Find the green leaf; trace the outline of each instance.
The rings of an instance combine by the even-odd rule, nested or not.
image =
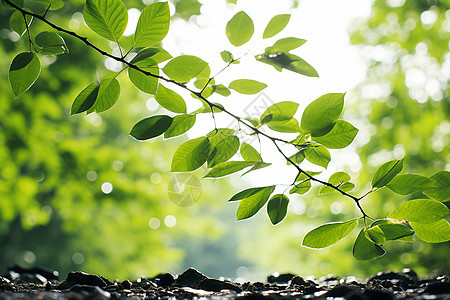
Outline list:
[[[227,63],[229,63],[233,61],[234,59],[233,54],[230,52],[225,50],[221,52],[220,51],[220,55],[223,61]]]
[[[150,66],[154,64],[154,62],[159,63],[163,62],[172,58],[172,56],[165,50],[161,48],[153,47],[148,47],[150,48],[145,48],[138,52],[134,58],[130,61],[131,64],[135,64],[140,63],[139,65],[148,66]]]
[[[63,39],[58,33],[52,32],[43,31],[38,34],[35,38],[36,44],[41,48],[39,52],[47,54],[57,55],[60,54],[69,53],[68,47]]]
[[[50,6],[50,10],[57,10],[63,7],[64,5],[64,1],[62,0],[34,0],[32,1],[39,2],[40,2],[47,6],[51,5]]]
[[[238,79],[233,81],[229,84],[229,88],[234,90],[242,94],[250,95],[259,93],[261,91],[267,87],[267,85],[263,83],[254,80],[246,79]]]
[[[166,139],[172,137],[178,136],[186,132],[191,128],[192,128],[195,123],[196,119],[196,115],[184,114],[180,115],[178,115],[174,117],[172,123],[168,129],[164,132],[164,138]]]
[[[39,76],[41,70],[40,66],[40,62],[36,54],[29,52],[24,52],[17,55],[13,60],[10,67],[9,72],[9,81],[13,92],[16,98],[26,91],[32,86]]]
[[[400,239],[414,235],[414,231],[413,231],[403,224],[404,223],[393,221],[395,220],[381,219],[383,220],[378,220],[371,224],[371,227],[376,226],[377,226],[382,230],[386,240],[395,240]]]
[[[265,187],[260,187],[250,188],[239,192],[233,196],[227,201],[230,202],[242,200],[251,196],[255,194],[268,188],[275,188],[275,186],[269,186]]]
[[[109,78],[101,81],[98,93],[97,98],[94,104],[87,112],[88,114],[94,111],[98,113],[105,111],[111,108],[117,101],[119,97],[120,93],[120,86],[118,81],[114,78]]]
[[[261,115],[260,120],[261,124],[272,122],[288,121],[293,117],[297,110],[299,104],[291,101],[282,101],[284,102],[279,102],[272,105]]]
[[[327,168],[328,164],[331,160],[331,156],[329,152],[325,147],[320,145],[321,146],[310,147],[306,149],[305,148],[304,154],[306,159],[310,162],[317,165],[322,167]]]
[[[94,104],[97,98],[99,90],[99,86],[97,84],[93,83],[86,87],[75,99],[71,108],[71,115],[79,113],[86,111],[91,108]]]
[[[351,144],[359,130],[352,125],[348,122],[343,120],[337,120],[335,124],[330,131],[326,134],[322,136],[313,138],[315,141],[325,146],[330,149],[341,149],[346,147]]]
[[[171,168],[170,172],[189,172],[197,169],[203,165],[206,161],[208,157],[211,147],[209,139],[206,137],[200,137],[188,141],[180,145],[176,150],[173,156]]]
[[[26,26],[24,18],[21,12],[17,11],[15,11],[11,16],[9,22],[10,29],[14,31],[21,36],[25,33],[26,30]],[[28,15],[26,15],[28,26],[30,25],[33,19],[33,17]]]
[[[240,147],[240,153],[242,157],[245,161],[262,161],[262,158],[258,151],[253,147],[250,144],[243,142]]]
[[[213,167],[218,164],[224,162],[228,160],[238,151],[239,147],[239,138],[233,135],[225,137],[218,142],[212,149],[207,161],[209,168]]]
[[[276,225],[282,221],[286,216],[289,202],[289,198],[286,196],[282,194],[278,194],[273,196],[272,197],[269,201],[267,207],[267,212],[272,224]]]
[[[231,91],[226,87],[222,84],[218,84],[220,85],[214,85],[210,86],[212,87],[214,92],[221,95],[225,97],[229,96],[231,93]]]
[[[353,247],[353,255],[356,259],[361,260],[368,260],[377,257],[385,255],[385,250],[381,246],[377,245],[370,240],[366,235],[367,228],[363,228],[360,232],[357,238]]]
[[[177,113],[186,113],[186,104],[182,97],[174,91],[166,88],[161,84],[160,84],[158,88],[158,90],[155,96],[155,100],[163,107],[170,111]]]
[[[325,224],[315,228],[307,233],[303,240],[302,245],[309,248],[318,249],[328,247],[334,244],[346,236],[356,228],[357,224],[357,220],[350,220],[345,222],[337,222]]]
[[[177,57],[176,57],[171,60],[164,66],[163,70],[166,75],[171,79],[178,82],[188,82],[192,79],[199,75],[208,64],[204,61],[196,56],[186,55],[182,55]]]
[[[300,131],[301,129],[298,120],[294,118],[292,118],[286,121],[271,121],[265,124],[272,130],[279,132],[288,133],[295,133]]]
[[[265,187],[242,200],[239,205],[237,211],[237,220],[241,220],[249,218],[256,214],[264,205],[268,200],[271,194],[274,190],[276,186],[268,186],[270,187]]]
[[[275,16],[269,21],[269,22],[264,31],[263,35],[263,39],[269,38],[274,36],[283,30],[287,25],[290,19],[291,15],[289,14],[280,14]]]
[[[270,47],[269,51],[276,53],[276,52],[280,51],[284,52],[288,52],[301,46],[306,42],[306,40],[293,37],[286,37],[288,38],[283,38],[275,42],[273,46]]]
[[[372,180],[372,186],[375,188],[379,188],[383,187],[389,183],[402,169],[403,165],[403,159],[401,160],[395,160],[387,162],[380,167],[379,168],[376,172]]]
[[[311,183],[310,180],[307,180],[295,185],[289,192],[291,194],[296,193],[302,195],[309,191],[311,187]]]
[[[125,4],[120,0],[86,0],[83,12],[83,16],[86,23],[92,30],[101,36],[109,40],[117,42],[123,34],[126,28],[128,21],[128,13]]]
[[[290,160],[296,164],[299,164],[303,162],[305,158],[304,150],[307,148],[303,149],[302,149],[293,155],[289,157]],[[287,165],[291,165],[291,163],[290,161],[286,161]]]
[[[242,174],[241,176],[243,176],[249,173],[250,172],[267,167],[271,165],[271,163],[261,162],[263,161],[258,161],[254,166],[247,171]]]
[[[156,77],[150,76],[143,73],[142,72],[132,68],[128,68],[128,75],[130,80],[134,86],[143,92],[153,95],[155,95],[158,89],[158,78]],[[159,75],[159,69],[157,64],[155,60],[149,57],[134,64],[141,69],[155,75]]]
[[[321,171],[317,172],[313,171],[304,171],[298,175],[297,176],[295,180],[295,182],[304,181],[305,179],[309,179],[310,178],[306,176],[303,172],[304,172],[311,176],[315,176],[320,174],[322,173]]]
[[[382,229],[377,225],[367,229],[366,233],[366,237],[376,244],[380,245],[384,243],[386,240],[386,238]]]
[[[170,13],[169,9],[168,2],[156,2],[146,7],[142,12],[139,18],[135,33],[134,40],[134,47],[147,47],[155,44],[160,42],[167,34],[169,29],[170,23]]]
[[[226,25],[226,35],[231,44],[237,47],[242,45],[246,43],[250,40],[253,35],[254,31],[254,25],[252,20],[245,12],[241,11],[234,15]]]
[[[214,147],[218,142],[227,137],[230,136],[234,135],[236,131],[234,129],[226,128],[217,128],[217,131],[216,129],[211,131],[207,134],[208,139],[209,138],[211,145],[211,147]]]
[[[440,171],[432,176],[431,179],[435,187],[430,189],[427,189],[424,193],[431,198],[437,200],[442,201],[446,201],[450,200],[450,172],[448,171]]]
[[[229,161],[227,162],[223,162],[216,165],[203,177],[206,178],[216,178],[225,176],[239,171],[247,167],[249,167],[256,164],[258,162],[254,161]]]
[[[299,74],[310,77],[319,77],[317,71],[303,59],[295,55],[275,50],[277,49],[266,48],[267,52],[263,54],[257,55],[255,57],[256,60],[273,66],[277,71],[282,71],[282,69],[286,69]]]
[[[414,222],[410,222],[411,227],[415,230],[416,236],[422,240],[429,243],[437,243],[446,242],[450,240],[450,225],[448,221],[444,219],[443,219],[427,224]]]
[[[434,222],[444,218],[450,215],[450,211],[448,207],[440,202],[435,200],[429,199],[417,199],[413,200],[410,200],[399,205],[395,210],[390,213],[388,217],[392,219],[401,220],[405,220],[411,222],[423,223],[425,224]]]
[[[328,181],[328,183],[332,184],[333,186],[340,187],[344,184],[351,180],[351,179],[350,175],[345,172],[340,171],[342,172],[337,172],[331,175]],[[325,185],[323,185],[320,190],[318,194],[322,194],[329,193],[335,191],[333,188]]]
[[[138,140],[145,140],[153,138],[158,136],[164,133],[171,125],[173,120],[170,116],[162,115],[158,115],[156,116],[152,116],[142,120],[135,124],[130,133],[131,136]]]
[[[420,175],[414,174],[402,174],[404,175],[399,175],[392,179],[387,185],[388,188],[397,193],[402,195],[406,195],[415,192],[423,191],[434,187],[432,180],[426,177]]]
[[[18,7],[21,8],[25,7],[24,6],[24,0],[11,0],[9,1]],[[13,7],[2,0],[1,1],[2,6],[6,8],[12,10],[13,10],[17,9]]]
[[[322,136],[331,131],[337,120],[341,114],[343,109],[344,101],[344,94],[336,93],[332,93],[323,95],[309,104],[305,109],[302,116],[301,123],[301,127],[313,136],[317,137]]]

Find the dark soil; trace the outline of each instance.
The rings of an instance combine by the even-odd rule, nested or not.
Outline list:
[[[354,277],[340,278],[332,277],[319,280],[306,280],[300,276],[293,274],[283,274],[276,276],[269,276],[266,283],[260,282],[252,282],[238,283],[230,280],[210,278],[192,268],[187,270],[178,276],[170,273],[164,273],[152,278],[143,278],[133,281],[111,281],[101,276],[77,272],[70,272],[65,280],[59,281],[58,272],[39,267],[30,269],[24,269],[17,266],[11,266],[5,276],[0,276],[0,299],[123,299],[165,299],[169,300],[184,299],[209,299],[213,300],[230,299],[345,299],[360,300],[407,299],[450,299],[450,277],[446,275],[434,277],[419,278],[413,270],[406,269],[399,273],[389,271],[380,273],[365,280],[358,280]]]

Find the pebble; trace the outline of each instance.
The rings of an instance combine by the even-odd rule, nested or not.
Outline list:
[[[70,272],[65,280],[59,284],[56,288],[57,290],[61,290],[68,289],[73,286],[76,285],[86,285],[93,286],[104,287],[108,285],[112,285],[112,282],[102,277],[97,275],[93,275],[82,272]]]
[[[208,277],[193,268],[190,268],[184,272],[178,276],[178,277],[175,281],[176,284],[182,286],[187,286],[193,288],[197,288],[201,281],[208,278]]]

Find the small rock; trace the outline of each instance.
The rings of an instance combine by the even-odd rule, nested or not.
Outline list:
[[[86,297],[84,298],[87,299],[109,299],[111,296],[111,294],[97,286],[87,285],[81,285],[77,284],[75,285],[74,285],[69,289],[64,292],[69,293],[74,293],[81,294]]]
[[[291,280],[291,285],[303,285],[305,284],[305,280],[300,276],[296,275],[298,276],[294,276]]]
[[[132,287],[132,283],[128,280],[125,280],[121,282],[122,287],[125,289],[130,289]]]
[[[193,288],[197,288],[197,287],[201,281],[208,278],[208,277],[193,268],[190,268],[184,272],[178,276],[178,277],[175,281],[176,284],[183,286],[187,286]]]
[[[448,282],[435,282],[428,284],[425,288],[422,293],[429,294],[437,295],[440,294],[450,294],[450,283]]]
[[[288,273],[280,274],[276,273],[269,276],[268,275],[267,281],[270,283],[285,283],[289,282],[292,278],[296,276],[295,274]]]
[[[82,272],[70,272],[65,280],[59,284],[56,288],[57,290],[61,290],[68,289],[73,286],[78,284],[79,285],[83,285],[103,287],[107,286],[112,284],[113,283],[103,277],[97,275],[93,275]]]
[[[324,295],[324,296],[329,297],[344,297],[348,294],[356,290],[356,288],[354,287],[343,284],[342,285],[338,285],[334,287],[325,294]]]
[[[382,291],[383,290],[375,289],[366,289],[363,294],[370,300],[393,300],[395,299],[393,295],[391,293]]]
[[[152,279],[157,285],[163,287],[167,287],[173,284],[175,281],[174,275],[169,273],[161,273]]]
[[[215,279],[209,278],[202,280],[197,287],[197,289],[200,289],[208,291],[220,292],[222,290],[230,290],[238,292],[242,292],[242,289],[238,286],[232,283]]]

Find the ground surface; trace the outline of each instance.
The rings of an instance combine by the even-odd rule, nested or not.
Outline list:
[[[237,283],[229,280],[210,278],[191,268],[177,276],[169,273],[161,274],[153,278],[143,278],[133,281],[111,281],[101,276],[77,272],[69,273],[66,279],[59,281],[58,272],[43,268],[23,269],[17,266],[12,266],[4,276],[0,276],[0,299],[134,299],[165,299],[169,300],[186,299],[211,299],[215,300],[228,299],[362,299],[370,300],[397,299],[450,299],[450,279],[448,275],[419,278],[413,270],[407,269],[400,273],[390,272],[383,272],[364,280],[359,280],[353,277],[343,278],[327,278],[319,280],[306,280],[300,276],[292,274],[282,274],[278,276],[269,276],[266,283],[258,282]]]

